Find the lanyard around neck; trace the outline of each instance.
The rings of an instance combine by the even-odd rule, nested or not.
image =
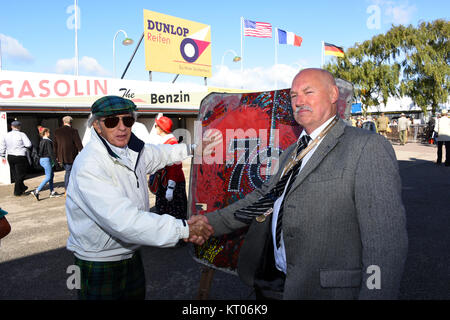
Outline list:
[[[284,168],[280,178],[287,174],[295,165],[297,163],[303,159],[319,142],[334,126],[338,121],[340,119],[336,116],[321,132],[305,149],[303,149],[301,153],[296,157],[291,160]]]

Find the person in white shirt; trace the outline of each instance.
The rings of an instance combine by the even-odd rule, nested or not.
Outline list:
[[[436,164],[439,165],[442,163],[442,159],[443,147],[445,144],[445,166],[450,166],[450,119],[448,116],[448,112],[445,108],[442,112],[441,116],[436,122],[434,130],[437,135],[436,141],[437,139],[437,159]]]
[[[0,142],[0,155],[4,160],[7,153],[7,159],[14,175],[15,186],[14,184],[14,196],[20,196],[29,188],[24,184],[24,180],[28,171],[29,165],[27,157],[27,149],[32,147],[32,144],[26,134],[20,131],[21,127],[21,122],[16,120],[11,123],[12,130],[3,137]]]
[[[150,212],[147,175],[165,166],[184,159],[190,155],[191,147],[185,144],[173,145],[155,145],[145,144],[130,131],[136,119],[136,105],[130,100],[115,96],[106,96],[97,100],[91,107],[92,116],[87,123],[92,127],[90,141],[75,158],[66,195],[66,210],[69,234],[66,248],[74,253],[75,261],[81,272],[81,288],[78,293],[79,299],[145,299],[145,275],[139,251],[140,246],[174,247],[180,239],[190,240],[200,244],[213,232],[212,228],[205,225],[203,217],[196,217],[187,222],[168,215],[160,215]]]

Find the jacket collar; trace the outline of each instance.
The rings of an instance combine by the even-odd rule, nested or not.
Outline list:
[[[133,133],[131,133],[131,137],[129,143],[128,142],[128,147],[132,150],[138,153],[144,148],[145,143],[141,140]]]
[[[130,140],[128,144],[128,148],[138,153],[144,148],[144,142],[135,136],[132,132],[131,135]],[[113,157],[113,158],[120,159],[120,158],[110,147],[104,138],[99,135],[95,129],[92,130],[95,132],[95,136],[102,142],[106,149],[109,155]]]

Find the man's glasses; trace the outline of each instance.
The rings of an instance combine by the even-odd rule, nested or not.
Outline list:
[[[120,119],[122,119],[123,124],[127,127],[129,128],[132,127],[135,122],[135,120],[134,118],[130,116],[119,118],[121,117],[109,117],[99,121],[105,122],[104,123],[107,128],[115,128],[119,123]]]

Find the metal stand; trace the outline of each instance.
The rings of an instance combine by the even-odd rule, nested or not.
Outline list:
[[[207,267],[203,267],[203,268],[200,281],[198,294],[197,299],[198,300],[206,300],[208,299],[211,285],[215,270],[211,268]]]

